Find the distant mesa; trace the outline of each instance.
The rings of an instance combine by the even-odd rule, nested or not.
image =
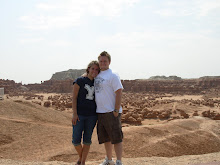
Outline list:
[[[184,80],[182,78],[174,75],[170,76],[167,77],[163,75],[162,76],[156,75],[158,76],[153,76],[148,79],[151,80]],[[205,76],[198,78],[193,78],[196,79],[203,80],[218,79],[220,78],[220,76]]]
[[[182,78],[180,77],[174,76],[176,75],[167,77],[163,75],[164,76],[153,76],[148,79],[151,80],[182,80]]]
[[[209,79],[219,79],[220,77],[220,76],[205,76],[198,78],[201,79],[206,80]]]
[[[187,94],[203,94],[207,92],[212,89],[212,90],[216,90],[217,93],[220,89],[220,76],[206,76],[199,78],[187,79],[175,76],[168,76],[170,77],[162,76],[153,76],[148,79],[128,80],[122,80],[123,88],[124,86],[124,91],[139,92],[150,92],[150,93],[154,92],[158,93]],[[71,93],[72,91],[73,81],[77,78],[84,74],[87,71],[84,69],[69,69],[68,71],[58,72],[53,75],[50,80],[45,81],[40,84],[34,84],[22,85],[22,83],[16,83],[12,80],[8,80],[0,79],[0,88],[4,88],[4,93],[6,94],[20,92],[33,91],[37,92],[58,93]]]
[[[57,72],[54,74],[52,76],[50,80],[74,80],[79,77],[84,73],[87,71],[84,69],[70,69],[66,71]]]

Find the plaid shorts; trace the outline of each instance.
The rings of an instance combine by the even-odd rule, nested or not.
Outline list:
[[[108,113],[98,113],[98,118],[97,131],[99,144],[101,144],[107,142],[111,142],[112,144],[116,144],[122,142],[123,136],[122,128],[121,123],[121,114],[119,114],[116,118],[113,113],[114,112],[110,112]]]

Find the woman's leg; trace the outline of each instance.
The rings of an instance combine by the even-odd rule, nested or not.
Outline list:
[[[88,153],[89,153],[90,145],[83,144],[82,153],[81,165],[85,165],[85,163]]]
[[[81,145],[74,146],[76,151],[77,151],[77,152],[79,156],[77,163],[77,164],[81,164],[82,158],[82,145],[80,144]]]
[[[81,159],[82,165],[84,165],[89,151],[91,143],[92,134],[97,121],[97,116],[88,116],[88,117],[85,121],[84,127],[83,142],[82,157],[82,161]]]
[[[73,125],[73,129],[72,142],[74,146],[76,151],[77,151],[78,155],[79,155],[78,162],[81,162],[82,156],[82,150],[83,148],[81,144],[82,134],[84,127],[84,121],[85,121],[82,116],[79,116],[80,121],[77,121],[76,125]]]

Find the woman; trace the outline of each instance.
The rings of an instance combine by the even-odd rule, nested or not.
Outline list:
[[[76,164],[77,165],[85,165],[85,162],[90,148],[91,142],[92,133],[97,121],[97,119],[95,97],[94,92],[95,94],[94,83],[94,78],[98,75],[100,68],[99,70],[99,65],[97,61],[93,61],[88,64],[86,71],[87,72],[86,76],[77,78],[73,83],[73,116],[72,120],[73,128],[72,142],[79,156],[79,158]],[[81,143],[82,135],[83,133],[83,146]]]

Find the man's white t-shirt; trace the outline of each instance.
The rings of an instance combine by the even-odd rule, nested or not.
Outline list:
[[[113,73],[111,69],[107,69],[109,70],[101,71],[95,79],[95,85],[94,83],[95,89],[95,98],[97,106],[96,112],[99,113],[106,113],[114,111],[115,107],[116,96],[115,92],[119,89],[123,89],[123,87],[121,81],[119,77],[116,73]],[[122,107],[120,107],[119,112],[120,113],[122,113]]]

